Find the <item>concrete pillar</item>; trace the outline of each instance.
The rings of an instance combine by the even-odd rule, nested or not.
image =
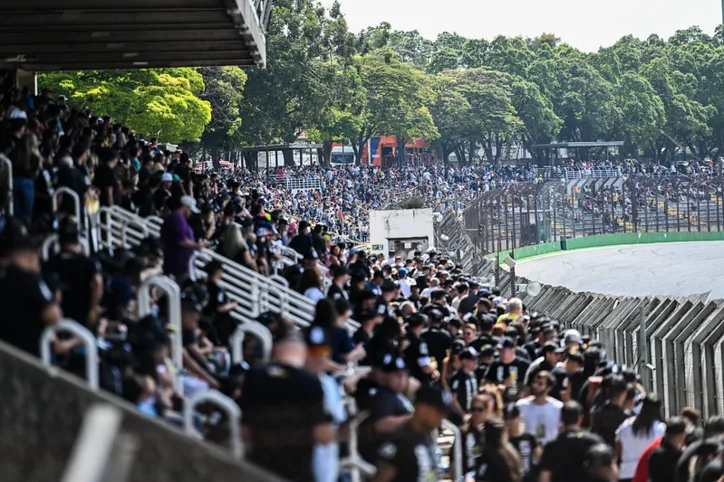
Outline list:
[[[23,87],[28,87],[30,91],[34,95],[38,94],[37,74],[33,71],[29,71],[21,69],[16,69],[16,84],[18,91],[22,91]]]

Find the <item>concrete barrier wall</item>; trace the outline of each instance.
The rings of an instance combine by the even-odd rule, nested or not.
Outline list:
[[[666,416],[676,413],[686,406],[692,406],[702,411],[704,417],[724,414],[724,302],[720,300],[709,301],[707,293],[686,297],[637,297],[609,296],[597,293],[573,292],[567,288],[544,285],[537,297],[531,298],[523,290],[516,290],[529,310],[545,313],[561,322],[564,327],[576,329],[601,341],[608,355],[618,363],[634,368],[641,376],[645,387],[658,393],[662,399]],[[608,235],[576,239],[575,249],[604,245],[711,240],[724,240],[722,233],[644,233],[629,235]],[[465,231],[451,226],[455,221],[448,219],[446,228],[448,233],[457,233],[460,237],[448,242],[457,248],[451,255],[458,262],[457,253],[477,253]],[[475,270],[467,270],[475,276],[492,279],[495,272],[495,255],[481,262],[465,261],[464,266],[471,266]],[[514,280],[507,271],[499,269],[497,286],[505,297],[510,297],[512,285],[529,283],[527,279],[518,277]],[[519,253],[528,254],[522,249],[516,249],[516,258],[521,259]]]
[[[0,399],[2,406],[0,413],[0,461],[3,482],[49,482],[59,480],[67,463],[86,411],[92,405],[99,402],[113,405],[123,411],[122,431],[133,435],[139,444],[128,480],[132,482],[191,482],[221,480],[283,482],[278,478],[257,468],[232,460],[226,453],[200,441],[188,437],[178,430],[144,416],[133,407],[104,393],[87,390],[82,381],[69,374],[42,366],[39,360],[28,356],[5,344],[0,342]]]
[[[675,242],[708,241],[724,241],[724,232],[672,232],[668,233],[656,232],[649,233],[626,233],[599,235],[575,238],[565,240],[565,251],[619,245],[645,244]],[[546,243],[515,249],[515,259],[519,261],[525,259],[546,254],[562,251],[561,243]],[[496,256],[501,264],[511,251],[503,251],[487,256],[493,260]]]

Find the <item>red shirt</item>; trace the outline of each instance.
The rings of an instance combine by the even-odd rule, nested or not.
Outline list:
[[[660,446],[663,436],[661,436],[652,442],[642,453],[639,459],[635,473],[634,477],[631,482],[648,482],[649,476],[649,467],[648,463],[650,455],[654,450]]]

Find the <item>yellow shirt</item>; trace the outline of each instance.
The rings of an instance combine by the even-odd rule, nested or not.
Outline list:
[[[520,314],[512,313],[506,313],[504,314],[499,316],[497,320],[497,323],[502,323],[507,319],[512,319],[513,321],[517,321],[517,319],[521,316]]]

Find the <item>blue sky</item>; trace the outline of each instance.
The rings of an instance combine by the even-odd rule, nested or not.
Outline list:
[[[339,0],[351,29],[357,31],[386,20],[397,30],[419,30],[423,36],[433,39],[440,32],[448,31],[469,37],[492,39],[497,35],[533,37],[543,32],[554,33],[565,42],[585,51],[595,51],[601,46],[607,46],[628,33],[644,39],[653,32],[667,38],[677,30],[697,25],[710,34],[721,20],[721,0],[605,0],[593,1],[559,0]],[[322,0],[326,4],[331,4],[333,0]]]

